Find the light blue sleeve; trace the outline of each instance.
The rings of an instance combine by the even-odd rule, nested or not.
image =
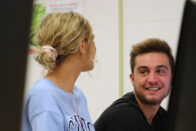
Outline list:
[[[33,131],[62,131],[66,130],[64,129],[65,127],[63,126],[65,126],[63,121],[63,117],[62,119],[58,114],[56,114],[53,112],[47,111],[45,111],[43,112],[39,114],[38,114],[32,118],[31,123]]]

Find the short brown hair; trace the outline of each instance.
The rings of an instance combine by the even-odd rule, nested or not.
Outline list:
[[[144,53],[156,52],[160,52],[166,54],[168,56],[170,65],[172,71],[172,75],[174,71],[174,66],[175,64],[171,49],[169,45],[166,41],[155,38],[149,38],[151,39],[147,39],[138,43],[137,44],[132,46],[132,49],[130,55],[130,62],[132,74],[133,72],[134,74],[135,60],[138,55],[146,54]]]

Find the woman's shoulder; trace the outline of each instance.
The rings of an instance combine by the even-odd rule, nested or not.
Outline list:
[[[83,99],[82,98],[86,99],[86,97],[82,90],[75,85],[74,84],[74,88],[73,91],[77,98]]]
[[[27,92],[26,96],[29,97],[33,96],[40,97],[45,97],[46,95],[48,96],[49,94],[49,96],[53,94],[54,94],[55,88],[54,88],[55,86],[56,85],[49,80],[47,79],[40,79],[36,81],[33,85]]]
[[[30,92],[43,91],[47,91],[48,89],[48,91],[52,89],[51,87],[54,87],[56,85],[54,83],[47,79],[42,78],[42,79],[37,80],[33,85],[30,90]]]
[[[41,79],[36,82],[35,83],[28,92],[25,99],[25,103],[33,106],[38,105],[43,105],[39,107],[43,107],[45,109],[50,109],[51,105],[55,105],[57,102],[58,101],[56,97],[55,98],[56,94],[54,87],[55,85],[50,81],[46,79]]]

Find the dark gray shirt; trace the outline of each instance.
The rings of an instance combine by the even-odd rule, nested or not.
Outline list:
[[[166,122],[167,114],[165,110],[161,107],[159,109],[157,113],[153,119],[152,123],[150,126],[148,123],[135,98],[134,94],[131,92],[132,93],[128,93],[121,98],[117,100],[103,112],[94,125],[96,131],[164,131],[164,129],[166,126]]]

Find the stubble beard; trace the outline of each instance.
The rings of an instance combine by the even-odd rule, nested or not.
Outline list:
[[[164,98],[161,98],[157,100],[150,100],[148,99],[143,95],[137,91],[135,89],[134,93],[136,98],[137,97],[140,101],[141,102],[144,104],[149,105],[160,105],[160,104]]]

